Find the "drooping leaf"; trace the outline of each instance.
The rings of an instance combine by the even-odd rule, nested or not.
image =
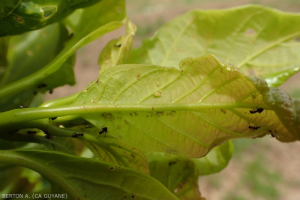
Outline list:
[[[81,15],[79,22],[70,36],[73,35],[73,37],[70,37],[64,48],[59,55],[54,58],[49,64],[40,70],[33,74],[15,82],[4,87],[0,91],[0,99],[9,95],[12,95],[25,90],[38,88],[38,87],[46,84],[44,80],[54,75],[53,74],[58,72],[62,64],[80,47],[95,39],[100,36],[121,26],[125,17],[125,4],[123,0],[102,0],[101,2],[96,4],[91,7],[85,8]]]
[[[267,134],[271,134],[279,140],[286,142],[299,140],[299,104],[297,100],[293,101],[284,91],[268,87],[264,80],[256,77],[248,77],[244,75],[235,67],[221,62],[212,56],[204,56],[199,58],[187,58],[180,62],[179,69],[145,65],[122,65],[107,69],[100,75],[99,80],[78,95],[74,105],[84,105],[84,109],[88,109],[88,112],[81,112],[81,116],[99,128],[105,126],[111,135],[137,148],[147,151],[157,151],[191,157],[203,157],[213,148],[230,139],[246,137],[261,137]]]
[[[160,183],[156,180],[142,173],[130,169],[109,164],[92,159],[77,157],[59,153],[33,150],[16,150],[12,151],[0,151],[0,162],[5,163],[23,166],[38,172],[63,191],[68,194],[68,198],[75,199],[87,199],[91,200],[106,199],[120,199],[124,198],[131,199],[165,199],[171,200],[173,199],[178,199]]]
[[[178,62],[187,57],[197,57],[207,54],[212,54],[224,61],[234,64],[246,74],[264,75],[270,86],[279,86],[300,69],[300,57],[298,52],[300,51],[300,28],[298,25],[300,22],[300,15],[295,13],[286,13],[277,10],[256,5],[249,5],[247,6],[233,8],[225,10],[194,10],[172,20],[160,29],[151,40],[145,41],[141,47],[133,51],[126,63],[141,64],[150,64],[176,67]]]
[[[211,151],[204,157],[197,159],[192,159],[196,166],[197,171],[199,176],[213,174],[218,172],[224,169],[228,164],[232,157],[234,149],[234,145],[233,145],[232,141],[229,141],[215,148]]]
[[[105,162],[116,165],[133,169],[144,173],[149,174],[148,164],[145,156],[141,150],[132,147],[114,138],[107,134],[107,132],[103,130],[99,130],[95,128],[91,128],[87,129],[84,129],[85,137],[86,139],[84,143],[94,154],[97,158]],[[90,137],[94,137],[90,139]],[[86,135],[89,134],[89,136]]]
[[[198,186],[198,177],[202,175],[212,174],[220,171],[226,167],[231,158],[233,151],[233,145],[231,141],[229,141],[213,149],[203,158],[193,159],[176,156],[172,155],[168,155],[163,153],[146,153],[147,159],[149,163],[150,174],[164,185],[180,199],[192,200],[195,199],[201,199],[201,195]]]
[[[71,138],[55,137],[54,137],[50,140],[43,137],[38,138],[45,148],[46,150],[53,151],[57,151],[65,153],[72,155],[80,155],[83,149],[83,144]]]
[[[118,39],[114,39],[109,42],[105,47],[101,53],[99,57],[98,63],[101,67],[101,69],[100,73],[107,69],[108,68],[117,65],[123,64],[124,62],[127,58],[131,50],[134,34],[135,36],[136,30],[136,26],[130,21],[127,22],[127,27],[126,36],[123,36]]]
[[[201,200],[201,195],[198,186],[197,182],[198,180],[198,176],[197,171],[195,165],[191,159],[182,157],[174,156],[169,156],[162,153],[154,153],[150,154],[146,154],[149,162],[150,173],[152,177],[153,177],[159,181],[164,185],[180,199]]]
[[[72,13],[75,9],[82,8],[92,5],[100,1],[101,0],[74,0],[70,1],[62,0],[34,0],[36,1],[28,0],[1,0],[0,5],[0,37],[8,35],[13,35],[23,33],[29,31],[36,30],[53,23],[61,20],[65,17]]]
[[[8,54],[8,60],[9,64],[5,72],[4,78],[1,82],[1,87],[35,73],[49,63],[52,59],[56,57],[63,48],[64,44],[68,37],[68,33],[65,27],[59,24],[53,24],[42,29],[35,31],[23,34],[19,36],[15,36],[10,39],[10,46]],[[74,55],[67,60],[60,69],[41,84],[36,88],[29,88],[22,92],[1,99],[0,103],[1,105],[0,111],[4,111],[16,108],[20,106],[28,106],[38,91],[45,91],[66,84],[73,85],[75,81],[73,70],[74,62]]]

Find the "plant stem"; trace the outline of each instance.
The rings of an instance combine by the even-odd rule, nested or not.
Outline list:
[[[18,109],[0,113],[0,128],[4,129],[8,129],[15,130],[14,126],[22,122],[28,122],[33,120],[58,117],[72,115],[78,115],[94,113],[129,112],[146,112],[169,111],[195,111],[205,109],[217,109],[240,108],[246,108],[253,109],[256,105],[248,103],[201,103],[179,104],[102,104],[97,104],[71,105],[66,106],[45,108],[45,107],[34,108]],[[260,108],[268,109],[265,105],[261,105]]]

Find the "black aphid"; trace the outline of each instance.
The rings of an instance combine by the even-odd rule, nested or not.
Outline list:
[[[107,127],[103,127],[101,131],[99,131],[99,134],[107,133],[108,130]]]
[[[274,138],[275,137],[271,132],[271,137]]]
[[[77,133],[73,133],[72,136],[73,138],[77,138]]]
[[[53,93],[53,89],[50,89],[49,92],[49,94],[52,94]]]
[[[72,136],[73,138],[77,138],[79,136],[84,136],[84,133],[73,133]]]
[[[167,164],[170,166],[176,164],[176,161],[171,161]]]
[[[50,139],[51,139],[51,137],[47,129],[43,130],[43,131],[45,134],[45,138]]]
[[[262,108],[258,108],[254,110],[252,110],[248,111],[252,114],[258,113],[262,113],[264,109]]]
[[[257,130],[261,127],[257,126],[251,126],[251,124],[248,128],[252,130]]]
[[[121,44],[115,44],[114,47],[121,47],[123,45]]]
[[[71,39],[74,35],[72,32],[68,37],[68,39]]]
[[[27,134],[36,134],[36,131],[27,131]]]
[[[47,84],[43,83],[40,84],[36,87],[41,88],[47,87]]]
[[[52,121],[58,118],[56,117],[52,117],[54,118],[49,118],[49,120],[53,120]]]

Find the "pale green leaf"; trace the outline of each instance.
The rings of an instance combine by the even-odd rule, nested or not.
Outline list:
[[[207,54],[212,54],[220,59],[235,65],[247,74],[264,75],[272,86],[277,86],[281,84],[294,74],[299,71],[300,59],[299,53],[300,49],[300,25],[300,15],[295,13],[288,13],[256,5],[249,5],[245,6],[223,10],[196,10],[188,12],[174,19],[159,29],[152,39],[145,41],[141,47],[133,51],[130,57],[126,63],[141,64],[151,64],[176,67],[178,62],[187,57],[197,57]]]
[[[89,109],[85,112],[81,112],[81,116],[99,128],[106,127],[111,135],[137,148],[147,151],[157,151],[191,157],[203,157],[213,148],[230,139],[246,137],[260,137],[270,133],[282,142],[294,141],[299,139],[299,107],[284,91],[275,89],[269,88],[264,80],[256,77],[248,77],[244,75],[235,67],[218,61],[212,56],[204,56],[199,58],[187,58],[180,62],[179,69],[175,68],[144,65],[122,65],[107,69],[100,75],[99,80],[78,95],[74,105],[84,105],[84,109]]]
[[[155,200],[160,199],[165,199],[171,200],[173,199],[178,199],[160,183],[156,180],[142,173],[126,168],[101,162],[94,159],[82,158],[54,152],[25,150],[17,150],[13,151],[0,151],[0,162],[10,164],[23,166],[33,170],[39,173],[53,184],[60,188],[63,192],[68,194],[68,199],[87,199],[91,200],[106,199],[120,199],[124,198],[131,199],[151,199]]]
[[[84,143],[94,154],[97,158],[105,162],[116,165],[133,169],[140,171],[146,174],[149,174],[148,164],[146,158],[141,150],[132,147],[114,138],[109,135],[104,131],[93,128],[89,128],[83,130],[86,139]],[[92,136],[92,140],[88,138]],[[86,135],[89,134],[89,136]]]
[[[192,159],[196,166],[198,173],[198,175],[207,175],[216,173],[224,169],[228,164],[232,157],[233,152],[234,150],[234,146],[232,142],[233,141],[229,141],[215,148],[211,151],[204,157],[197,159]]]
[[[126,36],[123,36],[118,39],[114,39],[109,42],[105,47],[101,53],[99,57],[98,63],[101,67],[101,69],[100,73],[107,69],[107,68],[111,67],[115,65],[123,64],[124,62],[127,58],[131,50],[134,35],[135,35],[136,31],[136,27],[131,21],[127,21],[127,31]]]

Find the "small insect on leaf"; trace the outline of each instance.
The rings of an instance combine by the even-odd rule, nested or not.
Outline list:
[[[68,37],[68,40],[70,40],[74,35],[72,32]]]
[[[48,86],[44,83],[39,84],[37,87],[39,88],[43,88]]]
[[[252,110],[248,111],[252,114],[258,113],[262,113],[264,109],[262,108],[258,108],[254,110]]]
[[[51,137],[47,129],[43,130],[43,131],[45,135],[45,138],[50,139],[51,139]]]
[[[273,133],[271,133],[271,137],[274,138],[275,137]]]
[[[251,124],[248,128],[252,130],[257,130],[261,127],[257,126],[251,126]]]
[[[51,119],[52,121],[58,118],[56,117],[52,117],[54,118],[49,118],[49,122]]]
[[[121,44],[115,44],[114,47],[121,47],[123,45]]]
[[[71,137],[76,138],[79,136],[84,136],[84,133],[73,133]]]
[[[108,130],[107,127],[103,127],[101,131],[99,131],[99,134],[107,133]]]
[[[49,94],[52,94],[53,93],[53,89],[50,89],[49,92]]]
[[[36,134],[36,131],[27,131],[27,134]]]

